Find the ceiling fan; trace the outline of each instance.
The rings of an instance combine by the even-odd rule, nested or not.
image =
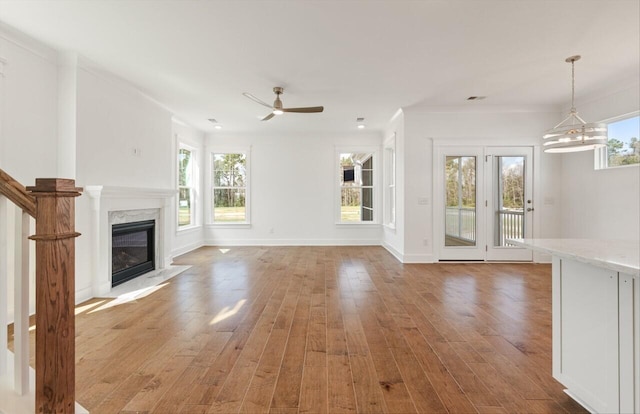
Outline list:
[[[299,113],[316,113],[323,112],[324,108],[323,106],[308,107],[288,108],[284,108],[281,100],[280,95],[284,93],[284,88],[280,87],[274,87],[272,91],[276,94],[276,98],[272,106],[249,93],[243,93],[244,96],[268,108],[272,109],[272,112],[263,118],[262,121],[267,121],[274,117],[275,115],[279,115],[286,112]]]

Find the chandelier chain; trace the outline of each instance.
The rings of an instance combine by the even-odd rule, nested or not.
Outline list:
[[[571,61],[572,69],[572,90],[571,95],[572,103],[571,112],[574,113],[576,112],[574,101],[575,91],[575,71],[574,67],[575,63],[575,59]]]

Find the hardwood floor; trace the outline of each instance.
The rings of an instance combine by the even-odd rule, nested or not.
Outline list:
[[[450,264],[402,265],[381,247],[206,247],[177,258],[176,264],[193,264],[192,268],[141,299],[123,304],[111,299],[95,299],[78,307],[76,349],[76,399],[93,413],[320,413],[364,412],[379,413],[543,413],[586,412],[562,392],[563,387],[551,377],[551,273],[549,265],[517,264]]]

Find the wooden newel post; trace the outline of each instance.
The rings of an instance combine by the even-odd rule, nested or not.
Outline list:
[[[75,181],[70,179],[36,179],[36,186],[27,188],[36,199],[36,235],[29,237],[36,242],[36,368],[35,413],[73,413],[75,408],[75,239],[80,234],[75,232],[75,197],[79,196],[82,189],[75,187]]]

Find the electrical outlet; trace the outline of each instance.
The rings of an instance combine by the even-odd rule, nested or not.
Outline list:
[[[423,239],[423,246],[428,246],[429,244],[429,240],[427,239]]]
[[[274,232],[274,228],[270,228],[269,230],[269,234],[274,234],[275,230]]]

